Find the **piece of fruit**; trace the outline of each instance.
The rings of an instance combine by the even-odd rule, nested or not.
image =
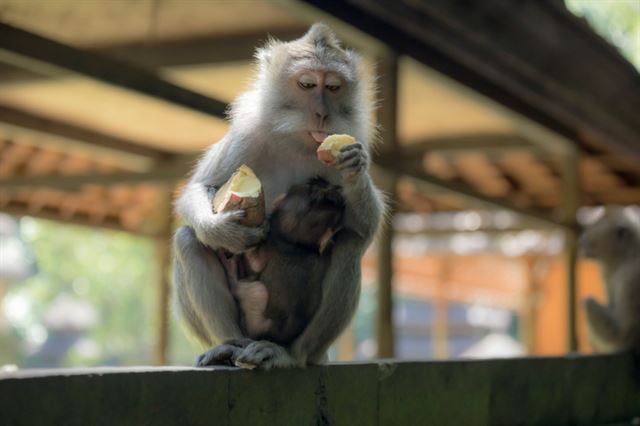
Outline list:
[[[355,138],[349,135],[343,134],[336,134],[327,136],[317,150],[317,158],[321,161],[327,164],[333,164],[336,160],[340,152],[343,147],[351,144],[356,143]]]
[[[262,224],[265,219],[265,214],[264,197],[261,182],[250,168],[246,165],[242,165],[236,170],[228,181],[218,190],[213,199],[212,206],[215,213],[234,210],[245,210],[245,217],[240,220],[240,223],[249,226],[257,226]]]

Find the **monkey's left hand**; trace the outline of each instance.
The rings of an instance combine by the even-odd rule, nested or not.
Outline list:
[[[368,170],[370,161],[370,156],[363,144],[357,141],[356,143],[345,146],[341,149],[339,156],[336,160],[335,167],[340,171],[344,181],[349,184],[354,183]]]

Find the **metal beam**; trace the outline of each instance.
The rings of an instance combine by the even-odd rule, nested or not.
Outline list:
[[[161,78],[157,73],[141,69],[121,61],[111,59],[105,56],[71,47],[0,22],[0,61],[26,68],[39,74],[59,73],[59,69],[70,71],[120,87],[150,96],[218,118],[224,118],[227,105],[220,101],[174,84]]]

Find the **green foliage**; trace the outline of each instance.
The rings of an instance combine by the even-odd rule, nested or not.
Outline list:
[[[599,34],[619,49],[622,54],[640,71],[640,0],[565,0],[566,7],[575,14],[584,17],[598,34]]]
[[[4,312],[20,340],[20,353],[15,360],[2,360],[24,366],[134,365],[149,364],[157,330],[157,271],[152,241],[122,232],[99,230],[27,218],[20,221],[23,238],[33,251],[37,260],[38,274],[21,282],[11,283],[2,305]],[[74,301],[94,312],[94,320],[91,325],[81,331],[79,338],[66,352],[59,363],[35,355],[46,339],[53,340],[59,332],[51,329],[47,330],[47,313],[62,299]],[[178,333],[173,335],[180,340],[176,341],[181,363],[190,363],[197,350],[185,343]]]

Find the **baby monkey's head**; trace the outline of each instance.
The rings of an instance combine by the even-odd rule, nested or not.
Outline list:
[[[287,240],[292,243],[316,249],[322,254],[342,224],[345,208],[345,201],[342,195],[340,186],[332,185],[324,179],[316,177],[305,183],[292,186],[286,194],[280,197],[275,201],[271,219],[271,229],[274,234]]]

